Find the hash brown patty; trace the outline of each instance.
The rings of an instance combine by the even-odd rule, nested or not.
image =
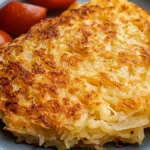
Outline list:
[[[143,129],[149,127],[150,113],[150,19],[150,15],[144,10],[134,4],[124,0],[92,0],[82,5],[75,3],[68,10],[58,17],[45,20],[40,23],[35,25],[25,34],[16,39],[12,42],[0,47],[0,117],[6,125],[4,129],[9,131],[18,137],[18,142],[25,141],[29,143],[43,145],[46,147],[51,146],[56,146],[59,150],[68,149],[76,145],[84,144],[88,146],[92,145],[96,146],[102,146],[107,142],[117,140],[128,143],[141,143],[144,137]]]

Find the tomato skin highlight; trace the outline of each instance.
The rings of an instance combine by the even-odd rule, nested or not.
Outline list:
[[[12,41],[12,37],[7,33],[1,30],[0,31],[0,46],[7,42],[11,42]]]
[[[66,8],[72,4],[72,3],[76,1],[77,0],[32,0],[32,3],[36,5],[42,6],[50,9],[53,9]]]
[[[45,19],[47,11],[47,9],[42,7],[33,5],[20,2],[17,2],[13,1],[11,2],[10,2],[6,5],[0,10],[0,29],[1,29],[9,33],[11,33],[15,35],[19,35],[28,31],[31,26],[39,22],[40,20]]]

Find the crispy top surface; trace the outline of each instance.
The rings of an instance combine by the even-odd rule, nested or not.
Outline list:
[[[31,123],[36,124],[48,129],[51,128],[58,130],[66,126],[70,128],[80,121],[83,114],[87,114],[98,119],[103,119],[103,117],[109,115],[109,111],[105,114],[101,113],[101,115],[97,114],[97,109],[109,108],[118,113],[122,112],[126,114],[140,111],[145,105],[149,105],[150,85],[150,17],[148,13],[133,4],[123,0],[94,0],[82,6],[75,5],[76,8],[68,10],[59,17],[48,19],[32,27],[28,33],[16,39],[12,42],[0,48],[0,110],[5,114],[5,122],[9,128],[21,127],[19,132],[23,132],[22,125],[30,126]]]

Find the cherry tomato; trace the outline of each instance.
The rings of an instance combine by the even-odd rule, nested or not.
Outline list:
[[[46,17],[47,9],[43,7],[33,5],[20,2],[17,2],[14,1],[10,2],[6,5],[0,10],[0,29],[1,29],[9,33],[11,33],[17,35],[27,32],[31,26],[35,24]]]
[[[0,45],[5,44],[3,43],[8,42],[12,41],[12,37],[7,33],[1,30],[0,31]]]
[[[32,3],[37,5],[52,9],[65,8],[66,8],[74,2],[76,1],[74,0],[32,0]]]

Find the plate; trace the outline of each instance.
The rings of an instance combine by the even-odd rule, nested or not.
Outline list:
[[[55,148],[48,148],[46,149],[41,147],[37,147],[32,145],[29,145],[25,143],[17,144],[15,142],[15,138],[12,134],[2,130],[2,126],[3,126],[1,123],[0,128],[0,150],[32,150],[55,150]],[[150,141],[149,143],[150,135],[150,129],[146,129],[145,132],[145,138],[141,146],[137,145],[139,144],[129,145],[123,148],[118,149],[121,150],[150,150]],[[141,7],[147,9],[150,13],[150,0],[130,0],[135,3]],[[108,143],[110,144],[106,144],[105,146],[107,149],[108,150],[118,150],[113,143]],[[0,0],[0,7],[4,6],[7,2],[11,1],[9,0]],[[76,148],[71,149],[74,150],[85,150],[87,149]],[[79,0],[79,2],[85,2],[88,0]],[[26,1],[24,0],[19,0],[22,1]]]

